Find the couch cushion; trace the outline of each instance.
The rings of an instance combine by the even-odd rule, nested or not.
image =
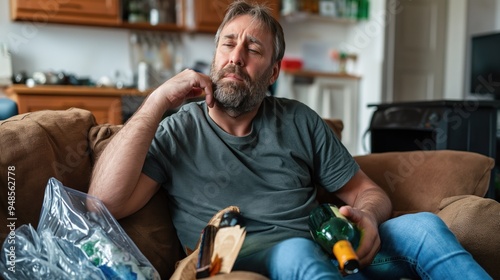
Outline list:
[[[164,189],[160,189],[142,209],[132,215],[118,221],[125,231],[152,265],[156,268],[162,279],[168,279],[174,272],[177,262],[185,256],[173,225],[171,219],[170,212],[167,201],[168,201],[167,193]]]
[[[102,153],[105,148],[109,143],[113,136],[124,126],[122,125],[101,124],[95,126],[90,129],[89,134],[89,142],[91,154],[90,154],[94,165],[98,158]]]
[[[498,255],[500,251],[500,203],[494,200],[470,195],[464,195],[462,196],[456,196],[444,199],[440,205],[441,211],[437,214],[448,226],[466,250],[470,252],[478,263],[495,279],[500,279],[500,268],[498,265]]]
[[[439,204],[443,198],[459,195],[469,195],[484,196],[488,188],[491,171],[494,165],[493,159],[477,153],[447,150],[435,150],[433,151],[389,152],[355,157],[362,170],[373,180],[385,190],[393,204],[393,216],[397,216],[402,214],[423,211],[427,211],[435,213],[439,212]]]
[[[35,227],[37,226],[41,209],[45,188],[49,178],[54,177],[60,181],[66,186],[86,192],[88,187],[91,169],[87,138],[89,129],[95,124],[95,119],[89,111],[74,108],[63,111],[40,111],[18,115],[0,122],[0,165],[3,169],[0,173],[0,182],[4,183],[8,181],[7,167],[12,166],[16,169],[11,177],[15,178],[15,208],[16,226],[30,223]],[[7,217],[7,192],[3,190],[0,194],[0,219],[5,221]],[[5,238],[8,229],[1,226],[1,241]]]

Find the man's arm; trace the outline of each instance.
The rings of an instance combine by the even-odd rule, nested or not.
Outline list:
[[[138,110],[110,142],[100,157],[94,168],[88,193],[102,200],[110,212],[118,219],[130,215],[144,206],[159,188],[159,184],[141,172],[146,156],[160,121],[167,110],[181,105],[186,98],[198,96],[205,91],[207,104],[212,107],[212,90],[210,77],[190,70],[185,70],[163,84],[159,87],[149,96]]]
[[[362,266],[369,265],[380,248],[380,238],[378,234],[378,226],[389,218],[392,210],[392,205],[390,200],[386,193],[367,176],[363,171],[359,170],[346,185],[335,193],[338,197],[349,205],[340,208],[340,212],[350,220],[354,222],[362,231],[362,238],[361,243],[357,251]]]

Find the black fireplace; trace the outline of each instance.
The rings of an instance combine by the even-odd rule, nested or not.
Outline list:
[[[440,100],[436,101],[408,102],[368,105],[376,108],[370,123],[370,144],[372,153],[395,151],[430,150],[440,150],[444,149],[476,152],[496,159],[496,166],[500,165],[500,156],[497,148],[498,136],[497,117],[500,106],[500,101],[464,100],[459,101],[451,100]],[[495,169],[492,173],[489,190],[486,196],[495,199],[495,182],[496,174]]]

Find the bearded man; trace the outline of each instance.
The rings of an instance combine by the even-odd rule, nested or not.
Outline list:
[[[277,80],[285,48],[284,36],[281,26],[264,7],[236,0],[230,7],[216,35],[216,49],[209,76],[190,70],[183,71],[157,88],[108,145],[95,166],[89,193],[101,199],[116,218],[126,217],[143,207],[160,187],[167,189],[172,219],[181,242],[185,248],[195,248],[202,230],[216,212],[229,206],[238,206],[244,219],[247,234],[233,269],[258,272],[272,279],[343,279],[337,267],[311,238],[307,224],[309,212],[317,206],[316,187],[323,187],[348,203],[339,210],[362,230],[362,238],[357,252],[362,268],[357,275],[347,276],[386,279],[414,278],[437,279],[487,279],[486,273],[459,244],[443,222],[433,214],[415,214],[388,220],[392,205],[386,194],[366,176],[323,120],[313,110],[296,101],[267,96],[266,89]],[[205,95],[205,101],[187,103],[176,113],[162,120],[165,111],[179,107],[187,98]]]

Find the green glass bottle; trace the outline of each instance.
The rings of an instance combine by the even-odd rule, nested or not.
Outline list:
[[[359,260],[354,250],[358,247],[361,235],[359,229],[339,212],[339,208],[332,204],[325,203],[320,205],[311,211],[309,218],[309,228],[313,238],[330,256],[334,256],[337,260],[339,264],[339,269],[348,274],[358,273],[359,269]]]

